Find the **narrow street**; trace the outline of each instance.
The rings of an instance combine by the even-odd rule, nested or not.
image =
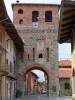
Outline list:
[[[15,100],[72,100],[72,98],[68,96],[69,97],[65,97],[53,98],[49,98],[45,96],[47,95],[30,95],[26,96]]]

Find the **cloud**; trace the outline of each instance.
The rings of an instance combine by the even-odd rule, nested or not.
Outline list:
[[[40,81],[44,81],[45,80],[44,76],[44,72],[39,70],[33,70],[34,74],[35,72],[39,78],[38,80]]]

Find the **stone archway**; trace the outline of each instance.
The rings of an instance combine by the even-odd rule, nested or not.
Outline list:
[[[51,71],[50,68],[48,68],[43,65],[42,65],[35,63],[36,64],[32,64],[26,67],[23,73],[23,78],[25,78],[26,74],[31,70],[37,69],[43,71],[47,76],[47,95],[49,98],[49,90],[50,78]]]

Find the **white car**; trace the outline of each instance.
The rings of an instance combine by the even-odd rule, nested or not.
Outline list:
[[[46,90],[42,90],[42,94],[46,94]]]

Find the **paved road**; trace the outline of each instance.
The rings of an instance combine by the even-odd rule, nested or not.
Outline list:
[[[45,96],[47,95],[30,95],[26,96],[15,100],[72,100],[72,98],[70,97],[65,97],[53,98],[49,98]]]

